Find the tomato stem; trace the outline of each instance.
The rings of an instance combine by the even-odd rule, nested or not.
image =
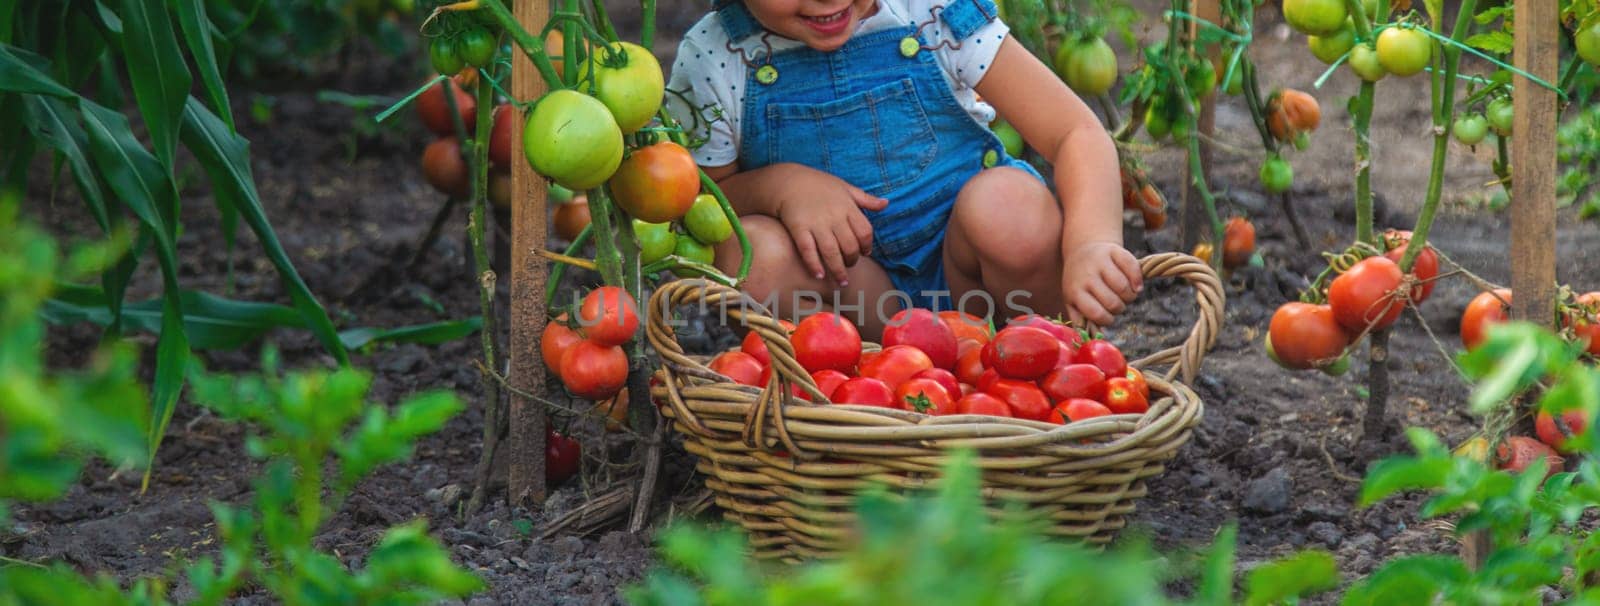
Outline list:
[[[641,46],[653,52],[653,42],[656,25],[656,0],[642,0],[641,5],[642,10],[641,35]],[[600,4],[599,0],[596,0],[596,4]]]
[[[1361,242],[1375,245],[1373,203],[1370,182],[1371,155],[1369,133],[1375,93],[1375,82],[1362,81],[1353,113],[1353,124],[1355,136],[1355,159],[1357,167],[1356,186],[1356,239]]]
[[[559,288],[562,276],[566,266],[562,264],[557,264],[552,267],[546,286],[545,299],[547,309],[552,305],[555,295]],[[585,246],[592,237],[593,227],[592,223],[585,226],[564,251],[563,256],[576,259],[575,254]]]
[[[482,429],[484,445],[475,475],[474,502],[481,503],[481,496],[486,490],[503,420],[499,385],[488,375],[497,365],[496,339],[497,335],[495,306],[496,278],[486,244],[486,214],[489,171],[488,144],[493,127],[495,84],[489,77],[479,77],[477,87],[475,134],[471,141],[468,165],[472,175],[472,200],[468,233],[473,250],[474,265],[478,280],[482,327],[479,332],[484,364],[480,369],[484,386],[482,397],[484,424]],[[459,120],[458,111],[451,114]],[[453,95],[447,94],[446,99],[453,99]]]
[[[1430,74],[1437,97],[1434,104],[1434,148],[1428,187],[1424,203],[1413,228],[1410,242],[1399,264],[1402,271],[1409,272],[1417,257],[1426,246],[1427,238],[1441,198],[1450,133],[1450,127],[1454,120],[1456,75],[1459,67],[1460,49],[1455,45],[1440,45],[1442,52],[1443,71]],[[1470,30],[1477,0],[1463,0],[1451,37],[1458,40],[1464,38]]]

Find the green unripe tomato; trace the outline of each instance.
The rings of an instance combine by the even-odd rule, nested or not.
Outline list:
[[[1577,55],[1583,60],[1595,66],[1600,66],[1600,19],[1592,16],[1581,23],[1574,36]]]
[[[1202,59],[1191,65],[1185,76],[1185,82],[1191,95],[1198,99],[1204,98],[1215,89],[1218,77],[1215,68],[1209,60]]]
[[[671,227],[671,223],[649,223],[636,219],[632,219],[632,227],[640,247],[640,263],[647,265],[663,259],[674,252],[676,248],[678,237]]]
[[[675,254],[684,259],[710,265],[714,263],[715,255],[715,249],[691,237],[685,238],[681,237],[676,240]],[[692,271],[681,269],[675,269],[674,274],[680,277],[694,277],[699,275]]]
[[[1379,62],[1389,73],[1402,77],[1410,76],[1420,72],[1430,63],[1433,43],[1426,34],[1414,28],[1408,27],[1390,27],[1377,36],[1376,49]]]
[[[1158,105],[1153,104],[1147,108],[1144,118],[1144,126],[1153,141],[1159,141],[1163,139],[1170,133],[1172,125],[1170,120],[1166,117],[1164,109]]]
[[[1343,0],[1283,0],[1283,13],[1285,21],[1294,29],[1302,34],[1323,36],[1333,34],[1341,28],[1349,16]]]
[[[458,39],[458,54],[465,63],[477,67],[486,67],[492,64],[496,53],[496,37],[486,29],[474,27],[463,32]]]
[[[1472,113],[1457,117],[1452,127],[1453,134],[1458,141],[1469,146],[1478,144],[1486,137],[1488,129],[1488,121],[1482,114]]]
[[[1056,73],[1080,96],[1096,96],[1110,91],[1116,80],[1118,67],[1115,53],[1103,39],[1096,37],[1063,43],[1056,52],[1053,63]]]
[[[1308,36],[1307,41],[1308,48],[1315,57],[1324,64],[1331,64],[1338,60],[1353,48],[1355,44],[1355,33],[1352,25],[1347,24],[1344,28],[1333,34],[1326,36]]]
[[[1289,191],[1293,183],[1293,170],[1291,165],[1279,155],[1272,155],[1267,158],[1262,165],[1258,176],[1264,190],[1270,194],[1279,194]]]
[[[1351,366],[1349,354],[1347,352],[1328,364],[1319,368],[1320,371],[1329,376],[1336,377],[1340,377],[1347,373]]]
[[[1487,119],[1490,127],[1498,136],[1505,137],[1512,135],[1514,114],[1513,103],[1510,97],[1499,97],[1489,103],[1486,109]]]
[[[705,244],[714,245],[721,243],[732,235],[733,229],[730,221],[715,197],[709,194],[700,194],[695,199],[691,207],[682,220],[685,227],[691,236]]]
[[[1375,49],[1365,44],[1357,44],[1351,50],[1347,61],[1352,71],[1363,80],[1370,82],[1376,82],[1383,79],[1388,73],[1379,61],[1378,55]]]
[[[432,66],[438,73],[448,76],[454,76],[464,69],[464,63],[459,54],[457,43],[453,38],[442,36],[431,41],[429,48],[429,53]]]
[[[1008,155],[1012,157],[1020,157],[1024,151],[1025,143],[1019,132],[1005,120],[998,120],[991,125],[991,130],[1001,142]]]

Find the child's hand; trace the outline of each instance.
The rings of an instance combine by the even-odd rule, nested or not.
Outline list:
[[[788,230],[807,268],[815,278],[822,279],[830,274],[840,287],[848,283],[847,268],[854,266],[858,259],[871,252],[872,228],[862,210],[880,210],[887,206],[888,200],[873,196],[835,176],[812,169],[794,172],[796,177],[787,187],[791,194],[785,197],[778,208],[777,217]]]
[[[1113,323],[1114,315],[1123,311],[1125,304],[1133,301],[1142,289],[1142,274],[1138,262],[1131,253],[1119,245],[1111,242],[1092,242],[1077,246],[1064,260],[1063,293],[1070,320],[1081,326],[1084,319],[1101,327]]]

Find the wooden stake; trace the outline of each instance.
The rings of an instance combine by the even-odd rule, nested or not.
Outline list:
[[[1522,76],[1514,76],[1514,114],[1511,158],[1513,180],[1511,214],[1513,317],[1550,326],[1554,325],[1556,272],[1554,244],[1556,240],[1555,203],[1556,160],[1555,155],[1556,97],[1554,92]],[[1516,67],[1547,82],[1556,82],[1560,37],[1557,0],[1515,0],[1517,18],[1513,58]]]
[[[548,276],[547,260],[535,253],[545,248],[547,227],[546,184],[528,163],[519,159],[512,163],[512,228],[510,294],[510,370],[508,379],[511,385],[508,446],[509,465],[508,502],[534,510],[541,507],[546,496],[545,468],[546,412],[542,404],[526,394],[543,394],[545,379],[544,364],[537,354],[546,319],[544,295]],[[513,52],[511,92],[516,99],[524,102],[539,98],[546,90],[545,83],[531,61],[522,52]],[[549,0],[515,0],[511,10],[522,27],[531,32],[541,32],[550,15]],[[513,124],[513,141],[521,141],[525,118],[519,113]]]
[[[1184,163],[1184,186],[1181,197],[1183,207],[1182,234],[1182,251],[1192,250],[1197,243],[1212,236],[1212,225],[1204,208],[1202,195],[1194,186],[1189,163]],[[1195,136],[1202,136],[1199,144],[1201,170],[1209,176],[1211,168],[1211,153],[1210,136],[1214,134],[1215,109],[1217,92],[1213,92],[1201,100],[1196,115]],[[1190,0],[1190,12],[1198,18],[1221,25],[1221,16],[1220,0]],[[1190,21],[1188,25],[1188,34],[1191,40],[1196,39],[1199,27],[1198,22]],[[1218,54],[1215,49],[1205,54],[1205,59],[1214,60]],[[1218,82],[1217,86],[1219,90],[1226,86],[1226,82]],[[1216,77],[1221,78],[1224,74],[1219,72]],[[1221,242],[1214,244],[1220,248]]]

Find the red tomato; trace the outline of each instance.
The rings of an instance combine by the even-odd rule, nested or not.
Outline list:
[[[624,159],[608,182],[616,202],[631,217],[652,223],[663,223],[680,219],[688,212],[700,190],[699,170],[688,150],[676,143],[666,141],[636,149]]]
[[[892,388],[896,388],[917,373],[933,367],[933,363],[927,354],[914,347],[906,345],[895,345],[883,349],[880,354],[860,366],[860,375],[879,379]]]
[[[979,414],[1006,417],[1012,416],[1011,411],[1004,401],[986,393],[980,392],[975,392],[964,396],[957,402],[957,408],[960,414]]]
[[[619,287],[611,286],[604,286],[590,291],[583,299],[579,312],[579,324],[587,338],[601,345],[621,345],[631,340],[637,331],[639,320],[635,301],[627,291]]]
[[[959,384],[960,394],[963,397],[979,391],[972,384],[963,382]]]
[[[978,390],[982,392],[987,392],[989,388],[997,381],[1001,379],[999,372],[992,368],[986,368],[980,375],[977,381],[973,383]]]
[[[974,315],[955,310],[945,310],[938,312],[939,318],[947,325],[958,339],[969,338],[977,341],[980,345],[989,341],[992,336],[987,321]]]
[[[983,343],[971,338],[958,338],[957,343],[957,352],[958,364],[961,357],[970,351],[977,350],[982,351]]]
[[[1278,361],[1287,368],[1296,369],[1317,368],[1331,363],[1339,358],[1349,344],[1350,338],[1334,317],[1334,313],[1329,306],[1298,302],[1291,302],[1280,306],[1275,312],[1269,324],[1269,344]]]
[[[983,391],[1000,399],[1006,403],[1016,418],[1040,421],[1047,421],[1052,407],[1050,400],[1035,384],[1027,381],[1001,378]]]
[[[559,379],[561,362],[564,354],[572,345],[585,339],[578,332],[559,322],[564,320],[565,314],[560,318],[547,324],[541,338],[541,356],[547,368]]]
[[[426,181],[441,193],[458,198],[465,198],[470,195],[470,177],[467,165],[461,156],[461,147],[454,136],[437,139],[429,143],[425,148],[422,160],[422,169]]]
[[[1038,328],[1047,332],[1059,340],[1071,343],[1076,339],[1076,332],[1069,326],[1051,320],[1043,316],[1035,314],[1027,314],[1014,317],[1008,322],[1007,327],[1024,326]]]
[[[1133,382],[1124,377],[1114,377],[1106,380],[1106,392],[1104,403],[1109,409],[1118,414],[1142,414],[1148,410],[1148,401]]]
[[[896,388],[895,401],[902,409],[933,415],[947,415],[955,412],[949,392],[939,381],[927,378],[914,378],[906,381]]]
[[[728,351],[720,354],[713,359],[709,365],[710,370],[728,377],[738,384],[760,387],[765,385],[769,370],[754,357],[741,351]]]
[[[1005,378],[1032,380],[1044,375],[1054,368],[1060,353],[1059,341],[1049,333],[1039,328],[1020,326],[1009,326],[997,333],[992,343],[994,347],[994,368]]]
[[[851,378],[840,371],[829,369],[825,369],[811,374],[811,378],[816,385],[819,392],[830,397],[837,389],[841,385]],[[806,398],[809,400],[809,393]]]
[[[1091,364],[1097,367],[1108,377],[1122,377],[1126,372],[1127,366],[1125,357],[1115,345],[1103,339],[1094,339],[1082,344],[1073,362],[1081,364]]]
[[[1509,289],[1498,289],[1492,292],[1480,293],[1468,304],[1463,314],[1460,327],[1460,334],[1464,347],[1470,350],[1475,347],[1486,338],[1487,329],[1489,325],[1506,321],[1513,292]]]
[[[1499,468],[1519,474],[1541,457],[1547,459],[1548,470],[1546,477],[1561,472],[1564,468],[1564,459],[1542,442],[1526,436],[1510,436],[1496,448],[1496,463]]]
[[[982,347],[969,350],[960,356],[955,371],[957,379],[962,382],[976,384],[986,369],[982,363]]]
[[[750,330],[742,341],[740,350],[754,357],[764,365],[770,364],[770,355],[765,343],[756,331]],[[787,320],[779,320],[780,325],[786,330],[787,334],[792,334],[795,329],[795,325]]]
[[[441,82],[420,94],[415,100],[417,111],[425,127],[434,134],[441,137],[453,136],[457,134],[455,129],[454,122],[450,115],[448,102],[445,96],[445,82]],[[460,78],[453,78],[449,84],[465,129],[469,135],[474,132],[476,115],[476,98],[462,88]]]
[[[1070,364],[1054,370],[1041,380],[1040,385],[1044,392],[1054,401],[1060,401],[1072,398],[1085,398],[1095,400],[1103,399],[1106,392],[1106,374],[1093,364]]]
[[[1600,291],[1586,293],[1577,297],[1576,302],[1581,309],[1581,314],[1573,314],[1570,323],[1575,336],[1579,341],[1587,343],[1586,350],[1589,355],[1600,357],[1600,317]]]
[[[1540,411],[1537,415],[1535,421],[1535,428],[1536,434],[1541,442],[1560,452],[1566,453],[1571,451],[1566,444],[1569,437],[1575,437],[1585,434],[1589,427],[1587,416],[1582,409],[1573,409],[1562,412],[1560,425],[1553,415],[1545,411]]]
[[[829,399],[836,404],[850,404],[883,407],[888,408],[899,408],[894,397],[894,391],[880,380],[868,377],[854,377],[840,384]]]
[[[911,346],[921,350],[930,358],[935,367],[950,370],[955,368],[958,355],[958,346],[955,333],[931,310],[919,308],[907,308],[891,317],[883,333],[882,344],[887,348],[899,345]]]
[[[490,136],[488,150],[488,156],[492,166],[497,169],[504,170],[510,170],[512,128],[515,111],[510,104],[499,104],[493,112],[493,124]]]
[[[1109,408],[1099,402],[1084,398],[1073,398],[1058,403],[1052,411],[1052,417],[1065,419],[1064,422],[1073,422],[1095,417],[1107,416],[1114,413]]]
[[[1148,400],[1151,393],[1147,382],[1143,373],[1136,368],[1129,366],[1125,376],[1138,390],[1142,396]]]
[[[1328,301],[1339,324],[1352,334],[1360,334],[1368,330],[1381,330],[1393,324],[1404,309],[1404,301],[1397,297],[1403,275],[1396,263],[1386,257],[1372,257],[1360,261],[1332,281],[1328,289]]]
[[[810,373],[825,369],[832,369],[848,373],[853,371],[862,356],[860,335],[855,326],[847,319],[836,314],[824,312],[807,317],[798,324],[791,338],[796,354],[797,361]]]
[[[578,397],[591,400],[604,400],[613,396],[625,385],[628,374],[628,361],[625,352],[619,346],[604,346],[589,340],[584,340],[573,344],[563,355],[559,374],[568,391]]]
[[[1245,265],[1253,254],[1255,249],[1255,228],[1248,220],[1241,217],[1234,217],[1228,221],[1225,228],[1223,250],[1224,267],[1235,268]]]
[[[1432,246],[1425,246],[1413,263],[1411,274],[1422,283],[1412,289],[1411,298],[1416,303],[1421,303],[1432,295],[1439,269],[1439,256]],[[1390,248],[1384,256],[1399,264],[1408,248],[1411,235],[1411,231],[1391,230],[1385,234],[1385,240]]]
[[[931,368],[919,372],[912,376],[912,379],[930,379],[939,383],[946,391],[952,401],[959,399],[962,395],[959,381],[956,376],[949,371],[938,368]]]
[[[547,430],[546,441],[546,479],[549,484],[558,485],[575,475],[581,468],[581,445],[576,439],[562,435],[552,430]]]

